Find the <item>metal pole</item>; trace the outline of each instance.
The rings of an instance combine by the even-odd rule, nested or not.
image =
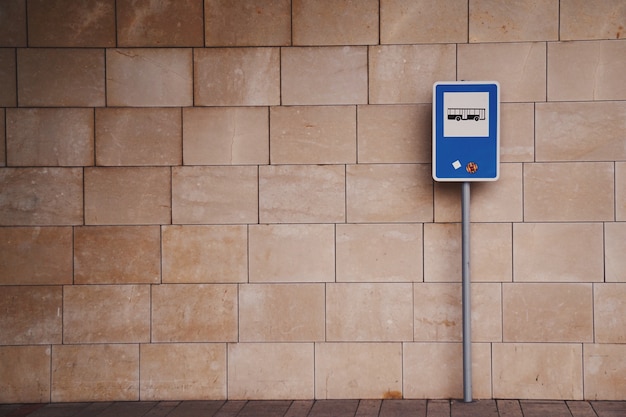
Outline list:
[[[465,181],[462,185],[462,304],[463,336],[463,381],[464,403],[472,402],[472,387],[471,334],[471,303],[470,296],[471,292],[470,269],[470,183]]]

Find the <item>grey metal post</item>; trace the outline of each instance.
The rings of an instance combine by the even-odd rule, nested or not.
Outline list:
[[[471,343],[471,303],[470,296],[471,292],[470,269],[470,182],[463,182],[462,185],[462,310],[463,332],[463,382],[464,402],[472,402],[472,378]]]

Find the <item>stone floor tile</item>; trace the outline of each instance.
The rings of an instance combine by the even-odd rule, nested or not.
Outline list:
[[[567,401],[566,403],[573,417],[597,417],[597,415],[593,409],[590,403],[586,401]]]
[[[80,403],[54,403],[48,404],[43,407],[38,409],[32,413],[27,415],[30,417],[72,417],[88,408],[91,404],[82,402]]]
[[[381,400],[361,400],[357,409],[355,417],[375,417],[379,416],[379,412],[381,405]]]
[[[498,411],[500,417],[523,417],[519,401],[515,400],[497,400],[496,402]]]
[[[169,416],[172,412],[180,403],[180,401],[162,401],[157,404],[142,417],[162,417]]]
[[[99,412],[100,413],[110,407],[115,403],[111,402],[96,402],[91,404],[73,416],[71,417],[90,417],[99,416]]]
[[[499,417],[497,405],[495,400],[479,400],[473,402],[467,403],[459,401],[452,401],[451,406],[451,417]]]
[[[451,408],[449,400],[430,400],[427,404],[427,417],[449,417]]]
[[[296,400],[298,401],[293,401],[290,407],[284,417],[307,417],[314,403],[314,400]]]
[[[594,401],[590,403],[595,411],[599,417],[621,417],[626,415],[626,402],[622,401]]]
[[[355,415],[359,402],[358,400],[320,400],[315,402],[308,416],[309,417],[351,417]]]
[[[544,417],[548,416],[553,417],[572,417],[569,409],[564,401],[520,401],[520,403],[524,417]]]
[[[225,403],[225,401],[184,401],[179,404],[171,413],[166,416],[171,417],[194,417],[202,415],[203,416],[213,416]]]
[[[379,417],[425,417],[427,409],[427,400],[383,400],[380,410]]]
[[[236,417],[283,417],[286,412],[290,407],[291,401],[285,400],[279,400],[277,401],[248,401],[240,412]]]
[[[233,417],[238,416],[240,411],[244,408],[247,402],[245,401],[227,401],[219,410],[213,417]],[[193,417],[197,415],[190,414],[189,417]]]
[[[98,417],[142,417],[151,409],[156,405],[156,402],[148,402],[144,401],[140,402],[130,401],[123,401],[121,402],[116,402],[99,414],[94,414]]]

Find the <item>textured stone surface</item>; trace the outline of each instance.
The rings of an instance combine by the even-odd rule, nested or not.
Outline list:
[[[178,167],[173,169],[172,176],[172,216],[174,224],[208,224],[241,223],[256,223],[258,218],[258,171],[256,167],[238,166],[228,167],[221,166],[217,167]]]
[[[168,48],[159,49],[149,48],[127,48],[123,49],[106,49],[107,89],[107,106],[153,107],[188,106],[193,105],[192,50]]]
[[[17,50],[17,60],[18,106],[38,106],[91,107],[103,106],[105,102],[105,60],[104,51],[100,49],[38,48],[26,48]]]
[[[323,284],[249,284],[240,286],[239,291],[239,332],[240,342],[312,342],[325,340],[325,289]]]
[[[179,344],[144,344],[140,346],[140,396],[143,401],[152,401],[167,398],[179,400],[209,400],[222,399],[226,397],[226,344],[205,344],[201,343]]]
[[[531,103],[503,103],[500,107],[500,158],[501,162],[533,162],[535,153],[535,106]]]
[[[40,108],[36,109],[7,109],[7,166],[89,166],[94,164],[94,115],[91,109],[51,109]]]
[[[517,398],[519,392],[524,392],[527,399],[562,399],[579,400],[583,398],[582,348],[581,344],[555,343],[504,343],[493,345],[493,396],[497,398]]]
[[[294,223],[345,222],[345,191],[346,183],[344,166],[338,165],[283,165],[281,166],[260,166],[259,171],[259,218],[261,223]]]
[[[595,332],[595,343],[626,343],[626,307],[623,302],[624,296],[626,296],[626,285],[619,283],[607,283],[603,284],[594,284],[594,310]]]
[[[623,375],[626,370],[626,363],[624,359],[626,356],[626,347],[622,344],[585,344],[583,348],[584,352],[584,367],[585,371],[584,388],[584,395],[586,399],[593,400],[598,399],[619,401],[623,401],[622,393],[624,392],[625,386]]]
[[[380,3],[380,32],[381,44],[439,43],[466,43],[468,38],[468,0],[441,0],[434,2],[427,0],[388,0]]]
[[[513,225],[514,281],[519,282],[594,282],[603,281],[603,238],[602,225],[598,223],[526,223]],[[536,243],[542,241],[542,246]]]
[[[50,346],[0,346],[0,372],[3,376],[0,380],[0,403],[41,403],[50,401]]]
[[[593,3],[583,0],[560,0],[560,40],[567,40],[600,39],[618,39],[626,37],[626,33],[624,29],[626,26],[626,5],[620,0],[606,0],[601,2]]]
[[[269,123],[268,110],[263,107],[211,107],[209,108],[183,108],[183,160],[185,165],[236,165],[269,164]]]
[[[137,343],[150,341],[150,287],[146,285],[75,285],[64,288],[63,301],[63,341],[70,344],[83,343]]]
[[[618,223],[606,223],[604,234],[604,249],[605,282],[626,282],[626,258],[621,254],[626,253],[626,223],[620,222]]]
[[[283,225],[255,225],[249,227],[249,282],[334,282],[335,269],[334,230],[333,225],[317,224],[292,225],[285,224]]]
[[[337,0],[332,3],[332,8],[326,0],[294,0],[292,4],[292,31],[293,45],[360,45],[377,44],[379,37],[378,31],[379,11],[379,4],[377,0],[362,0],[358,1],[346,0]]]
[[[242,0],[235,2],[228,0],[205,0],[205,28],[206,46],[287,46],[291,44],[291,2],[287,0],[272,0],[259,2],[255,0]]]
[[[72,232],[70,227],[2,227],[0,231],[0,285],[39,285],[68,284],[72,283]]]
[[[314,347],[312,343],[240,343],[228,345],[228,356],[229,360],[228,371],[228,388],[229,398],[236,399],[254,398],[261,400],[275,400],[299,398],[314,398]]]
[[[85,223],[89,225],[169,224],[171,217],[171,184],[169,168],[162,167],[89,168],[85,170]]]
[[[25,47],[27,44],[27,30],[26,7],[26,0],[5,0],[0,6],[0,47]]]
[[[70,0],[59,0],[52,2],[44,0],[29,0],[27,4],[28,8],[29,47],[114,47],[116,42],[115,0],[92,0],[77,2]]]
[[[74,284],[108,284],[159,283],[161,276],[161,264],[160,229],[156,226],[87,226],[74,228]]]
[[[456,80],[455,71],[456,49],[453,44],[445,45],[393,45],[373,46],[369,48],[369,104],[378,104],[427,103],[432,102],[432,86],[435,81]]]
[[[366,47],[356,46],[347,46],[343,47],[303,47],[286,49],[281,52],[281,105],[315,105],[366,104],[368,99],[368,51]]]
[[[615,216],[617,221],[626,221],[626,162],[616,162],[615,165],[615,200],[616,211]]]
[[[279,48],[209,48],[194,50],[194,104],[198,106],[246,106],[279,105],[281,96],[280,74],[281,70]]]
[[[356,115],[354,106],[295,106],[293,107],[271,107],[270,112],[270,159],[272,164],[327,164],[356,163]]]
[[[135,344],[100,344],[88,345],[56,345],[52,347],[52,377],[51,402],[110,401],[114,399],[121,401],[139,401],[139,346]]]
[[[0,105],[8,107],[15,107],[17,104],[16,67],[16,51],[12,48],[0,48]]]
[[[412,327],[411,318],[413,302],[410,283],[337,283],[326,285],[326,335],[327,341],[338,342],[368,341],[372,342],[393,341],[412,341]]]
[[[389,392],[402,392],[402,345],[398,343],[326,343],[316,345],[315,356],[315,399],[326,399],[380,398]]]
[[[125,47],[175,47],[200,47],[204,45],[203,20],[203,0],[182,0],[166,2],[155,2],[151,0],[121,0],[116,2],[117,18],[117,38],[118,46]]]
[[[1,168],[0,173],[0,225],[74,225],[83,223],[83,174],[81,168]]]
[[[409,282],[422,281],[423,262],[422,257],[422,224],[339,224],[336,228],[336,267],[337,281],[350,282]]]
[[[181,111],[177,109],[162,108],[162,109],[107,108],[96,110],[96,164],[100,166],[118,166],[131,165],[135,166],[154,165],[180,165],[182,161]]]
[[[248,277],[247,259],[247,231],[245,226],[234,225],[216,226],[199,225],[195,226],[165,226],[162,230],[162,249],[163,283],[211,283],[246,282]]]
[[[0,310],[4,312],[0,319],[0,345],[9,345],[59,344],[62,340],[62,317],[61,313],[62,307],[62,286],[39,286],[35,287],[17,286],[9,286],[3,288],[0,294]]]
[[[232,342],[237,340],[238,330],[238,318],[237,286],[230,284],[165,284],[152,288],[152,334],[151,341],[156,342]]]

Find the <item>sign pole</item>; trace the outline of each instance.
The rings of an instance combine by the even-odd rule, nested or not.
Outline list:
[[[463,332],[463,381],[464,403],[472,402],[472,381],[471,340],[471,307],[470,296],[471,292],[470,269],[470,182],[463,182],[462,185],[462,310]]]

